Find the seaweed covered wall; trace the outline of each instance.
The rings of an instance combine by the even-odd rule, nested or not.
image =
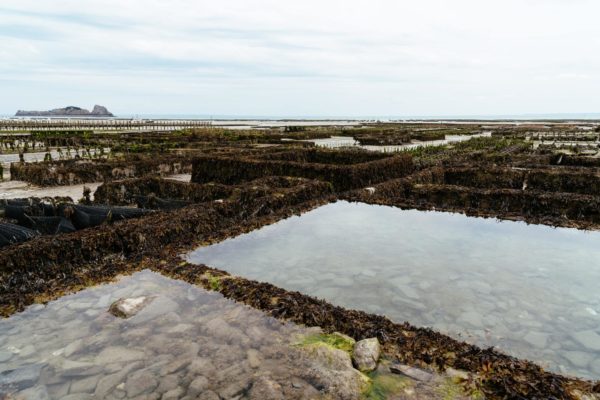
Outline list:
[[[143,176],[149,174],[163,175],[185,173],[191,172],[191,156],[136,156],[121,160],[77,160],[41,162],[35,163],[12,163],[10,169],[12,180],[20,180],[40,186],[48,186],[69,185],[105,181]]]
[[[46,296],[58,280],[70,284],[85,282],[92,267],[99,263],[112,263],[126,258],[133,261],[149,255],[160,257],[160,252],[171,246],[183,246],[219,240],[263,226],[312,207],[330,201],[331,187],[327,183],[296,178],[265,178],[264,180],[233,188],[229,200],[195,203],[183,208],[171,211],[155,212],[137,219],[110,223],[72,233],[38,237],[28,242],[6,246],[0,253],[0,315],[8,315],[31,303],[41,296]]]
[[[187,183],[154,177],[139,178],[122,180],[107,182],[98,187],[94,194],[94,202],[100,204],[125,205],[133,205],[137,203],[138,196],[146,196],[153,195],[162,198],[183,200],[197,203],[226,198],[230,196],[233,190],[231,186],[219,184],[202,184]]]
[[[217,182],[227,184],[234,184],[267,176],[294,176],[321,180],[331,183],[336,191],[340,191],[367,186],[387,180],[408,175],[413,171],[412,156],[405,154],[389,156],[379,154],[373,155],[363,152],[344,152],[312,149],[302,153],[292,152],[273,154],[263,157],[258,156],[250,157],[226,157],[204,156],[198,157],[193,161],[192,176],[192,181],[198,183]]]
[[[376,185],[370,190],[360,189],[341,195],[346,200],[418,209],[462,212],[469,215],[519,220],[535,223],[582,228],[595,228],[600,226],[600,179],[597,174],[579,170],[557,170],[553,168],[525,169],[517,169],[510,167],[435,167],[422,170],[408,177],[392,180]]]

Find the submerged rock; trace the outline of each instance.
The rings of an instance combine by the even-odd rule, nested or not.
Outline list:
[[[353,351],[353,359],[354,363],[359,370],[363,372],[369,372],[375,370],[381,353],[381,348],[377,338],[369,338],[356,342]]]
[[[571,334],[572,338],[574,339],[587,349],[596,351],[600,351],[600,335],[593,330],[588,330],[584,331],[575,332]]]
[[[138,395],[151,392],[157,387],[159,383],[154,374],[146,370],[135,373],[128,377],[125,385],[125,389],[129,398],[132,398]]]
[[[282,388],[280,384],[268,378],[269,377],[262,376],[255,381],[252,386],[249,392],[249,400],[263,400],[267,399],[272,400],[283,400],[284,396]]]
[[[114,346],[112,347],[108,347],[102,350],[95,358],[95,363],[98,365],[106,365],[112,363],[120,363],[136,361],[144,359],[145,355],[144,351],[135,349],[131,349],[126,347],[120,346]]]
[[[427,382],[433,379],[433,374],[430,373],[421,369],[402,364],[397,363],[390,366],[390,371],[394,373],[404,375],[410,378],[414,379],[418,381]]]
[[[16,399],[34,400],[51,400],[47,390],[46,386],[37,386],[35,387],[29,388],[18,393]]]
[[[128,318],[135,315],[140,311],[154,299],[153,297],[141,296],[140,297],[130,298],[122,298],[112,303],[108,311],[115,316],[121,318]]]
[[[16,386],[23,387],[30,386],[36,382],[40,376],[42,365],[33,365],[6,371],[0,373],[0,387],[7,386]]]

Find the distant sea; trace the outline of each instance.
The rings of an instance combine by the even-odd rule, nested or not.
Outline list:
[[[439,120],[480,120],[485,121],[502,120],[519,121],[542,120],[596,120],[600,121],[600,113],[552,113],[548,114],[517,114],[495,115],[420,115],[404,116],[400,115],[358,116],[292,116],[262,115],[219,115],[197,114],[119,114],[114,118],[131,119],[189,119],[246,121],[250,120],[254,121],[261,120],[265,121],[274,120],[317,120],[330,121],[341,120],[350,121],[354,120],[367,121]],[[0,114],[0,118],[9,118],[14,117],[14,114]]]

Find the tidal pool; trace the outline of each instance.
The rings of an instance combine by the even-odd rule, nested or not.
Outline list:
[[[408,321],[416,326],[428,326],[457,338],[483,346],[495,346],[510,354],[535,361],[555,371],[590,378],[600,378],[600,233],[491,219],[473,218],[458,214],[409,210],[356,203],[338,202],[208,247],[200,248],[188,255],[189,261],[210,265],[247,278],[267,281],[290,290],[297,290],[342,306],[385,315],[398,322]]]
[[[284,398],[318,398],[319,392],[304,379],[311,365],[299,359],[296,348],[290,345],[298,336],[315,330],[280,322],[258,311],[226,299],[221,295],[146,270],[111,284],[103,285],[61,298],[46,305],[33,305],[23,312],[0,321],[0,399],[160,399],[196,398],[201,392],[204,399],[232,398],[260,386],[265,376],[281,385]],[[120,297],[154,296],[153,300],[136,315],[128,319],[118,318],[107,312],[111,303]]]

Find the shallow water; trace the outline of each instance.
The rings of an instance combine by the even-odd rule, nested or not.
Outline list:
[[[194,399],[199,392],[213,391],[225,398],[231,397],[261,375],[269,375],[277,382],[296,382],[299,389],[289,389],[299,393],[310,385],[295,375],[300,365],[290,344],[297,334],[309,332],[306,328],[280,322],[258,311],[225,299],[221,295],[147,271],[142,271],[112,284],[91,288],[44,305],[35,305],[22,312],[0,322],[0,398],[13,392],[14,398],[57,399],[122,399],[150,393],[157,398],[182,398],[188,394]],[[127,320],[114,317],[106,311],[112,302],[121,297],[156,296],[141,312]]]
[[[321,207],[313,211],[191,253],[188,257],[193,262],[206,264],[252,279],[267,281],[290,290],[296,290],[325,299],[342,306],[385,315],[398,322],[407,321],[419,326],[429,326],[458,338],[484,346],[496,346],[511,354],[536,361],[553,370],[584,377],[600,378],[600,233],[489,219],[473,218],[457,214],[408,210],[355,203],[339,202]]]
[[[481,137],[491,137],[491,132],[487,131],[479,134],[469,135],[446,135],[444,140],[418,141],[400,145],[362,145],[352,137],[344,136],[333,136],[329,138],[306,140],[320,147],[330,148],[334,149],[337,148],[356,147],[371,151],[388,152],[396,152],[410,150],[422,147],[432,147],[471,140],[472,138]]]

